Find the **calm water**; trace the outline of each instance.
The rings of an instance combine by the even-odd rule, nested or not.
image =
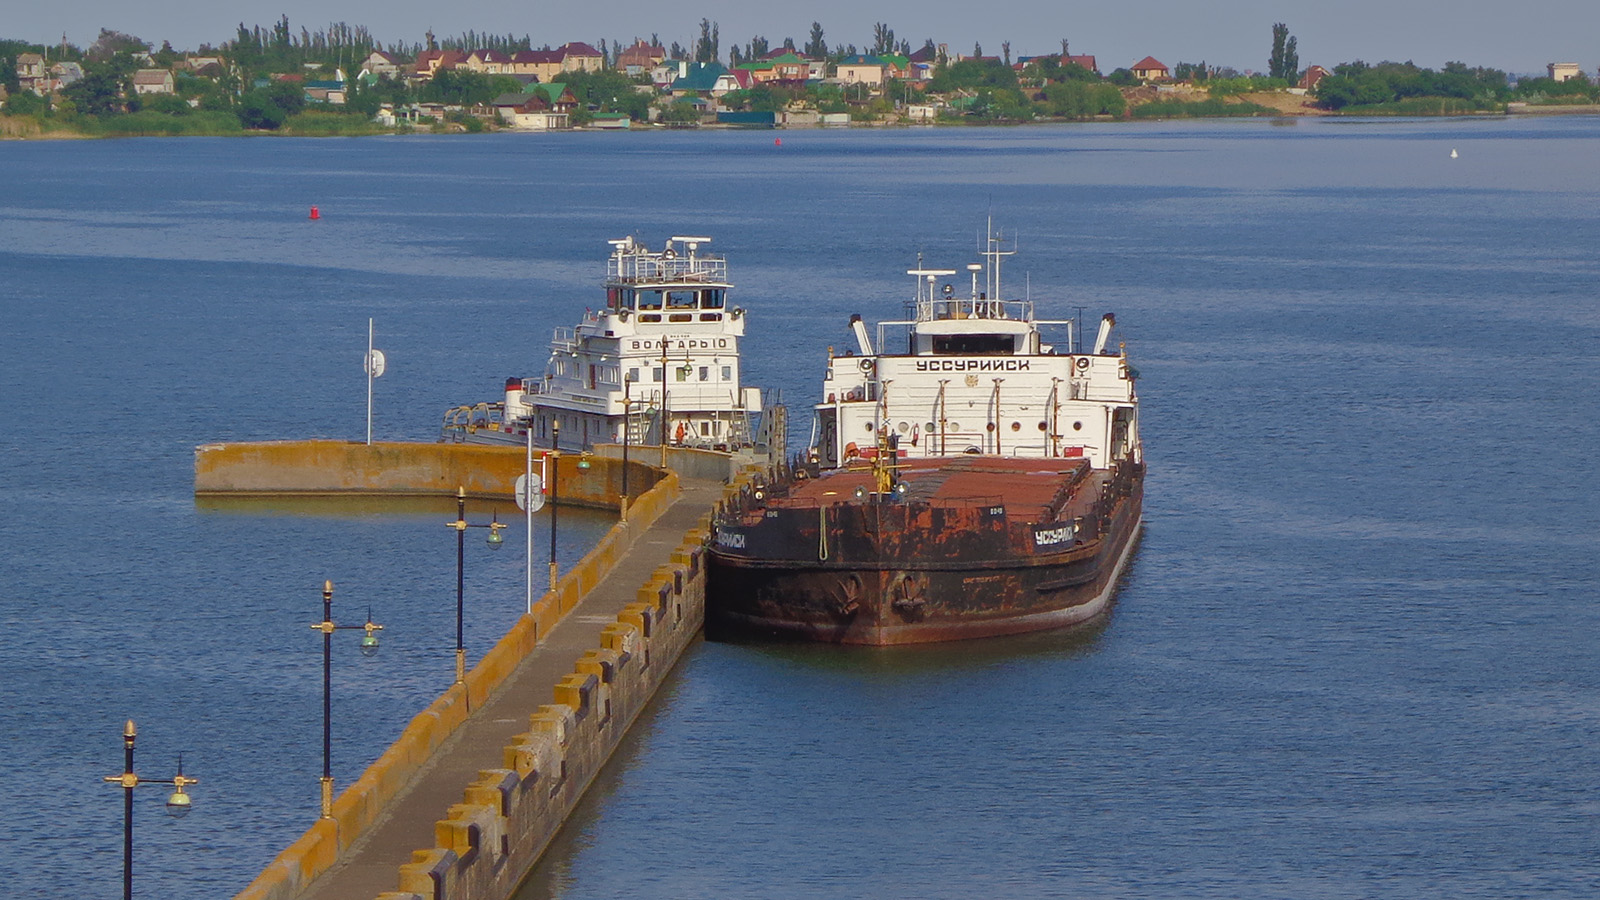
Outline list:
[[[365,319],[373,315],[391,369],[378,384],[377,435],[429,440],[445,405],[489,396],[505,376],[537,373],[549,332],[592,304],[606,238],[711,233],[752,313],[747,369],[801,408],[813,397],[826,345],[846,346],[848,315],[895,316],[919,249],[934,267],[964,266],[987,215],[1021,235],[1008,282],[1057,317],[1115,311],[1142,379],[1149,476],[1145,538],[1108,621],[1089,631],[894,652],[700,644],[525,890],[525,897],[1443,897],[1592,896],[1600,892],[1600,669],[1597,665],[1600,398],[1600,119],[1545,121],[1219,123],[881,132],[754,133],[324,140],[130,141],[0,145],[0,387],[14,414],[0,434],[0,786],[13,801],[0,841],[0,876],[14,895],[117,896],[121,800],[100,778],[120,769],[120,722],[138,719],[143,774],[165,777],[178,750],[202,781],[189,819],[165,821],[156,788],[141,795],[136,886],[144,896],[225,897],[238,890],[315,816],[319,745],[318,586],[336,581],[336,616],[387,623],[382,655],[363,661],[350,640],[336,663],[337,777],[346,784],[450,677],[453,553],[444,509],[197,507],[191,495],[192,446],[214,440],[362,434]],[[479,655],[521,609],[520,553],[468,546],[469,647]],[[607,523],[572,516],[570,554]]]

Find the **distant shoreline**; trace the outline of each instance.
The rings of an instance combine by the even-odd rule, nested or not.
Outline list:
[[[788,125],[768,127],[712,124],[683,128],[661,127],[646,125],[626,129],[585,127],[547,131],[529,131],[502,129],[476,133],[539,134],[615,132],[626,133],[709,130],[714,131],[795,131],[869,129],[975,128],[1119,122],[1194,120],[1316,118],[1477,118],[1483,117],[1600,115],[1600,104],[1547,105],[1543,104],[1511,103],[1502,111],[1471,111],[1421,116],[1396,116],[1367,112],[1346,113],[1322,110],[1279,110],[1277,115],[1242,116],[1181,116],[1138,119],[1104,116],[1082,119],[1041,120],[1010,122],[862,122],[845,125]],[[289,130],[257,130],[184,134],[112,133],[93,135],[66,129],[44,129],[33,119],[0,117],[0,141],[88,140],[142,138],[228,137],[340,138],[466,134],[466,130],[384,129],[345,133],[324,131],[300,133]]]

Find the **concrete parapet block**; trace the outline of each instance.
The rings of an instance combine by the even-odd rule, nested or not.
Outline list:
[[[533,780],[546,773],[558,770],[561,753],[561,741],[554,732],[533,731],[518,736],[512,745],[504,748],[504,758],[507,769],[512,771],[521,782]]]
[[[445,900],[455,895],[451,889],[455,880],[451,876],[457,860],[456,854],[446,849],[432,848],[433,849],[413,851],[412,862],[402,865],[399,870],[399,889],[401,893],[410,892],[425,900]]]
[[[436,846],[452,851],[464,864],[475,863],[477,854],[483,853],[491,862],[498,857],[501,843],[499,838],[503,832],[499,804],[477,804],[464,803],[452,805],[449,809],[447,818],[435,824]]]
[[[564,677],[554,688],[554,698],[557,704],[572,708],[575,721],[581,722],[593,712],[595,707],[595,695],[599,682],[598,676],[574,672]]]
[[[596,676],[603,684],[609,684],[615,681],[619,667],[619,654],[614,650],[602,648],[588,650],[577,662],[575,667],[578,674],[588,674]]]
[[[464,802],[471,804],[485,804],[494,806],[503,817],[508,812],[509,798],[515,790],[520,780],[517,772],[507,769],[480,770],[478,780],[468,785],[464,792]]]
[[[626,667],[632,656],[638,652],[642,626],[623,621],[619,614],[619,621],[606,626],[602,631],[602,643],[604,647],[617,653],[619,667]]]
[[[653,634],[656,611],[654,589],[648,595],[648,599],[643,599],[645,595],[645,589],[641,587],[641,601],[626,605],[619,614],[619,621],[636,629],[641,639],[647,641]]]
[[[530,727],[533,732],[551,735],[558,745],[565,747],[576,723],[575,707],[562,703],[542,705],[530,717]]]

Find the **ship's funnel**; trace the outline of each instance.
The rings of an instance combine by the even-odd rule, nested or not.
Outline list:
[[[1103,354],[1109,341],[1112,329],[1115,324],[1114,314],[1108,313],[1102,317],[1093,351],[1095,355]]]
[[[875,355],[868,335],[867,328],[860,314],[851,316],[850,324],[858,343],[861,355],[869,357]]]

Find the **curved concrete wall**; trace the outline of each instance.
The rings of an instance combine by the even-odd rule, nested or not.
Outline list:
[[[526,469],[526,449],[517,447],[446,443],[379,442],[369,445],[359,442],[308,440],[205,444],[195,449],[195,491],[197,495],[327,495],[350,494],[393,495],[455,495],[459,486],[471,497],[492,499],[512,497],[515,481]],[[622,493],[622,462],[602,455],[563,453],[558,462],[560,504],[615,509]],[[627,465],[629,496],[638,497],[656,484],[661,471],[634,456]],[[534,468],[537,473],[546,451],[535,448]]]

